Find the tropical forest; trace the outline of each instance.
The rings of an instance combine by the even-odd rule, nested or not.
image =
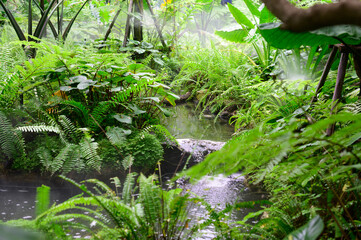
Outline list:
[[[243,240],[265,239],[270,240],[361,240],[361,0],[0,0],[0,240],[94,239],[99,240]]]

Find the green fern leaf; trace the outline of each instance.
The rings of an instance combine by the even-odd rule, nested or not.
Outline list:
[[[94,141],[94,139],[89,137],[85,137],[79,142],[80,150],[82,156],[85,160],[85,164],[89,167],[96,169],[98,171],[100,171],[101,163],[101,159],[97,153],[98,143]]]
[[[13,128],[10,122],[7,118],[4,113],[0,112],[0,141],[1,149],[7,157],[11,159],[13,158],[25,156],[25,144],[23,139],[20,133],[13,129]]]
[[[56,126],[36,125],[38,126],[33,125],[35,126],[25,126],[17,127],[16,129],[21,131],[24,132],[33,132],[37,133],[42,132],[49,132],[60,133],[60,131],[58,127]]]
[[[72,143],[78,144],[81,139],[82,139],[83,135],[83,134],[79,129],[74,126],[70,119],[63,115],[60,115],[58,120],[59,124],[60,125],[62,130],[62,134],[65,135],[65,138]]]

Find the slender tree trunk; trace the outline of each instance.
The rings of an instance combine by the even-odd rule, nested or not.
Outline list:
[[[133,9],[133,0],[130,0],[129,3],[128,9],[128,13],[127,17],[125,30],[123,43],[123,47],[126,47],[130,34],[131,23],[132,15],[131,16]]]
[[[143,28],[142,24],[143,18],[143,10],[144,12],[143,4],[143,0],[137,0],[135,1],[134,2],[134,13],[138,16],[134,18],[133,34],[134,33],[133,39],[137,41],[143,41]]]

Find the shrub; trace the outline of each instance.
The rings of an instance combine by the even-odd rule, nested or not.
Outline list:
[[[134,157],[134,161],[133,166],[140,167],[145,170],[153,168],[160,159],[162,159],[164,152],[160,142],[157,137],[153,135],[148,133],[143,133],[145,134],[140,134],[126,142],[122,148],[123,156],[131,155]]]

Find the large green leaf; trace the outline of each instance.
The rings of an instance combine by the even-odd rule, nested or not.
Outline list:
[[[47,210],[49,209],[50,197],[50,187],[43,185],[41,187],[37,187],[36,202],[36,206],[35,208],[36,212],[36,216],[38,216],[43,213]]]
[[[118,115],[120,114],[114,114],[113,117],[118,121],[123,123],[130,124],[132,123],[132,118],[129,116],[122,114]]]
[[[229,41],[234,42],[243,43],[245,42],[245,38],[248,36],[248,32],[242,29],[236,29],[238,30],[228,31],[216,31],[215,34]]]
[[[361,27],[350,25],[338,25],[334,26],[331,26],[322,28],[312,31],[312,33],[319,35],[323,35],[327,36],[340,38],[348,44],[356,45],[361,43]]]
[[[340,42],[337,38],[341,39],[343,41],[348,44],[352,45],[356,45],[361,43],[361,28],[356,26],[347,25],[343,25],[327,27],[323,28],[310,32],[297,33],[286,30],[280,28],[281,23],[270,23],[266,24],[263,24],[259,26],[260,31],[262,35],[269,44],[274,47],[284,49],[291,49],[298,48],[303,45],[304,46],[309,46],[328,45],[340,43]]]
[[[258,18],[260,17],[260,11],[258,10],[259,6],[257,6],[255,2],[251,0],[244,0],[244,1],[247,6],[249,10],[252,14],[254,16]]]
[[[317,216],[310,220],[308,223],[294,231],[285,238],[283,239],[286,240],[316,240],[321,233],[322,233],[324,226],[324,225],[323,221],[319,215],[317,215]]]
[[[233,16],[237,22],[238,23],[243,26],[246,26],[248,28],[254,28],[254,24],[238,9],[231,4],[228,4],[228,7]]]
[[[263,3],[262,7],[263,7],[260,13],[260,17],[259,24],[269,23],[274,22],[278,20],[265,6]]]

